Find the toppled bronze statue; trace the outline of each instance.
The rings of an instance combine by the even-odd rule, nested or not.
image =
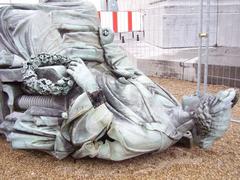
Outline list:
[[[231,116],[231,107],[237,102],[237,92],[233,89],[229,89],[214,95],[194,96],[184,97],[181,104],[167,91],[154,83],[141,72],[131,65],[125,52],[119,47],[113,43],[113,33],[108,29],[101,29],[95,8],[85,0],[50,0],[42,4],[34,5],[25,5],[17,4],[0,8],[1,21],[0,30],[0,97],[0,132],[4,134],[14,149],[32,149],[44,151],[60,159],[70,156],[77,159],[88,156],[117,161],[123,160],[154,151],[162,151],[176,143],[188,132],[192,132],[194,143],[203,148],[210,148],[215,140],[223,135],[228,128]]]

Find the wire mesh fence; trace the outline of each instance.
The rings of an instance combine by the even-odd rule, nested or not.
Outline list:
[[[201,24],[199,20],[200,4],[201,0],[167,1],[145,0],[139,1],[129,0],[127,4],[122,0],[118,0],[119,7],[119,11],[140,11],[142,18],[142,31],[134,32],[136,36],[132,36],[130,32],[121,33],[121,36],[124,37],[124,41],[120,41],[118,33],[115,40],[120,43],[125,43],[121,45],[134,56],[137,60],[138,67],[149,75],[169,77],[193,81],[197,81],[197,69],[199,42],[199,32],[203,36],[202,41],[203,51],[201,52],[202,60],[202,64],[200,69],[202,69],[201,82],[204,80],[203,74],[204,70],[204,65],[208,52],[204,50],[208,45],[207,36],[209,39],[209,59],[208,75],[206,81],[210,84],[217,84],[235,87],[240,87],[240,68],[239,55],[240,39],[238,35],[240,28],[240,1],[228,1],[206,0],[202,1],[203,5],[203,20]],[[209,32],[207,32],[208,16],[209,11]],[[198,26],[202,25],[202,33]],[[210,3],[208,10],[207,3]]]
[[[129,0],[127,4],[125,0],[118,0],[118,11],[137,11],[141,13],[142,30],[135,32],[133,37],[131,32],[122,32],[120,37],[124,37],[124,41],[120,39],[117,33],[115,40],[135,58],[134,64],[147,75],[161,77],[178,79],[196,82],[196,92],[203,93],[207,91],[207,87],[202,84],[205,80],[205,84],[221,85],[238,88],[240,87],[240,39],[239,35],[240,27],[240,1],[234,0],[185,0],[181,1],[173,0]],[[240,119],[239,114],[233,118]],[[199,63],[199,58],[202,61]]]

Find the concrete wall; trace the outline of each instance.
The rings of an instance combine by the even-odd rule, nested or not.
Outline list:
[[[219,46],[236,47],[240,47],[240,1],[238,0],[232,1],[234,0],[224,0],[226,1],[221,0],[219,4],[218,5],[218,24],[217,41],[217,45]]]
[[[130,0],[118,0],[119,10],[140,10],[145,14],[144,19],[144,27],[146,35],[145,41],[147,42],[163,48],[197,47],[199,42],[198,36],[199,30],[199,0]],[[210,46],[240,47],[240,0],[211,0],[210,38]],[[204,20],[204,26],[207,22]],[[204,19],[206,19],[205,15]]]
[[[146,10],[146,15],[144,18],[144,25],[146,36],[146,41],[154,45],[164,48],[174,48],[193,47],[197,47],[199,43],[198,35],[199,29],[199,1],[192,0],[194,1],[184,1],[185,3],[177,1],[166,1],[157,5],[155,3],[153,8]],[[217,17],[216,8],[212,8],[211,12],[210,41],[210,46],[215,46],[217,43],[217,36],[216,38],[217,30]],[[206,21],[203,23],[206,24]]]

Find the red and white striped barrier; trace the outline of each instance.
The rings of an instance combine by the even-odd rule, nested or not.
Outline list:
[[[104,28],[109,28],[113,30],[115,32],[127,32],[142,31],[143,29],[142,17],[140,12],[134,12],[130,11],[124,12],[115,12],[100,11],[98,14],[101,21],[101,26]]]

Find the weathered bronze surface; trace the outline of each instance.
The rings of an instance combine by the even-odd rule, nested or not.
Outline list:
[[[185,96],[181,104],[167,91],[154,83],[140,71],[132,66],[124,50],[113,43],[114,35],[111,30],[101,28],[97,16],[97,12],[93,5],[84,0],[50,0],[44,3],[36,5],[18,4],[0,8],[0,82],[0,130],[15,149],[35,149],[44,151],[60,159],[70,156],[77,159],[88,156],[117,161],[123,160],[154,151],[163,151],[183,138],[182,142],[191,147],[193,135],[194,143],[203,148],[210,148],[215,140],[223,135],[228,127],[231,116],[231,108],[232,102],[236,102],[236,91],[232,89],[222,91],[215,95],[208,95],[200,97],[192,96]]]

